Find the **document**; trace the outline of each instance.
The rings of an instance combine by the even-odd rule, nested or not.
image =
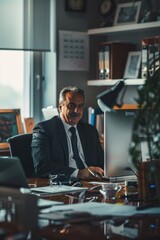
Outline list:
[[[38,201],[38,208],[43,208],[50,207],[58,205],[60,205],[65,204],[63,202],[50,200],[45,199],[41,198],[39,198]]]
[[[30,188],[31,192],[32,193],[38,195],[38,194],[41,195],[57,195],[65,193],[67,193],[78,192],[85,191],[89,188],[85,187],[75,187],[63,185],[58,185],[54,186],[50,186],[38,187]]]
[[[60,206],[54,206],[50,208],[50,212],[46,213],[40,214],[40,218],[43,218],[56,221],[60,220],[64,220],[68,218],[79,216],[83,216],[108,217],[118,217],[116,216],[127,217],[132,216],[138,214],[160,214],[160,207],[146,208],[148,209],[141,210],[137,210],[135,206],[126,205],[118,204],[101,203],[95,202],[88,202],[84,203],[81,203],[64,205]]]

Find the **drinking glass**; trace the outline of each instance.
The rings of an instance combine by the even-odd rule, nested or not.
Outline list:
[[[106,200],[115,200],[116,198],[117,193],[122,189],[122,185],[121,185],[118,183],[102,183],[102,189],[101,187],[100,192],[103,196],[105,201]]]

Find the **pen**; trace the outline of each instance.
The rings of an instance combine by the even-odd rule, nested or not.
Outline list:
[[[95,177],[100,179],[100,175],[95,172],[94,172],[88,168],[87,168],[90,174]]]

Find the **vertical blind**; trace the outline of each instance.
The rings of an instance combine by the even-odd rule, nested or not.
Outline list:
[[[50,51],[50,0],[0,0],[0,49],[8,49],[42,51]]]

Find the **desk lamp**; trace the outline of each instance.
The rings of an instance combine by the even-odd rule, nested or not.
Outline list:
[[[121,80],[119,81],[109,89],[108,89],[101,93],[97,95],[97,101],[98,105],[103,112],[110,111],[111,111],[114,105],[119,106],[117,107],[121,107],[123,104],[124,103],[119,104],[117,103],[117,99],[120,92],[124,87],[124,85],[125,85],[123,80]]]

